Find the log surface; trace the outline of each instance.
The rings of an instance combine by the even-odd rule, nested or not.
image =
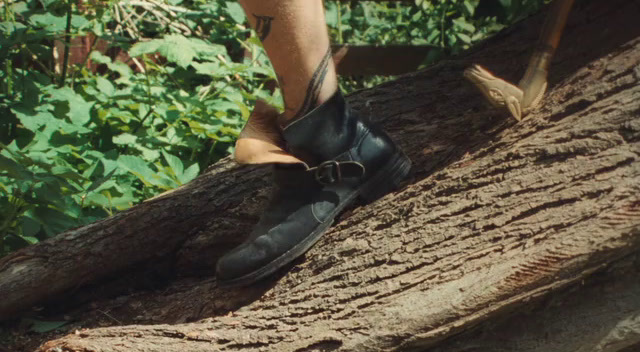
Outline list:
[[[515,314],[506,318],[493,319],[466,333],[451,338],[426,352],[504,352],[508,351],[527,352],[636,352],[640,350],[640,279],[640,254],[625,258],[590,278],[585,282],[570,289],[555,293],[535,304],[519,308]]]
[[[484,43],[469,54],[350,97],[352,104],[383,124],[415,163],[413,184],[368,206],[350,209],[330,232],[302,259],[272,280],[243,290],[219,289],[213,279],[180,281],[162,294],[150,294],[148,304],[137,308],[150,316],[139,323],[157,322],[175,323],[210,317],[197,322],[174,325],[136,325],[85,330],[45,344],[40,351],[224,351],[235,350],[320,351],[423,350],[460,331],[549,292],[578,281],[600,267],[640,249],[640,29],[636,24],[640,1],[590,0],[577,3],[551,71],[551,89],[543,105],[519,124],[484,106],[481,96],[462,78],[462,70],[472,63],[480,63],[513,82],[521,75],[544,15],[538,15]],[[0,316],[7,316],[21,307],[11,305],[26,298],[29,305],[89,280],[161,257],[172,256],[179,275],[209,272],[219,255],[239,242],[255,222],[267,195],[267,170],[236,166],[228,160],[218,164],[189,185],[110,218],[17,253],[0,261],[0,295],[10,299],[0,302]]]

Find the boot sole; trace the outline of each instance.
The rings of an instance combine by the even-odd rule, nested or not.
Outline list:
[[[223,287],[245,286],[258,281],[272,274],[276,271],[308,251],[322,236],[331,226],[338,214],[359,197],[367,204],[372,202],[400,188],[403,184],[409,174],[411,167],[411,161],[401,151],[397,151],[391,158],[371,179],[366,182],[347,199],[333,211],[328,219],[322,223],[308,236],[305,239],[285,253],[261,268],[255,271],[238,278],[224,281],[218,281],[218,286]]]

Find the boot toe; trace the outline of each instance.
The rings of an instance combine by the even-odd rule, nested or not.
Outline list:
[[[250,242],[228,253],[219,259],[216,266],[216,274],[219,281],[227,281],[237,279],[249,274],[265,266],[273,257],[269,239],[265,236],[261,236],[255,241]]]

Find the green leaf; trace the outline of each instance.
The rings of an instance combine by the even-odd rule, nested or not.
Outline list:
[[[28,27],[19,22],[0,22],[0,32],[6,33],[7,36],[16,31],[20,29],[24,29]]]
[[[177,157],[168,153],[163,150],[162,153],[169,166],[173,172],[175,176],[179,176],[183,174],[184,168],[182,163],[180,159]]]
[[[72,22],[71,20],[72,28],[74,28],[77,30],[81,29],[90,24],[90,21],[86,18],[83,16],[72,16]]]
[[[53,175],[61,177],[65,179],[79,181],[85,180],[85,178],[73,169],[67,166],[63,166],[59,165],[54,167],[50,170]]]
[[[453,20],[453,22],[456,26],[465,31],[469,32],[473,32],[475,31],[475,27],[471,24],[465,21],[464,17],[460,17],[458,18]]]
[[[475,12],[475,10],[479,3],[479,0],[465,0],[463,3],[467,13],[469,16],[473,16]]]
[[[226,4],[226,8],[228,13],[236,23],[240,24],[244,23],[245,19],[245,14],[242,8],[237,2],[233,1],[227,1]]]
[[[178,181],[179,179],[180,184],[185,184],[189,182],[198,176],[199,172],[199,164],[195,163],[189,167],[185,170],[183,174],[178,176]]]
[[[96,205],[102,207],[108,208],[110,207],[110,203],[108,198],[104,195],[103,194],[94,192],[90,194],[85,197],[84,201],[85,206],[88,205]]]
[[[51,197],[56,196],[61,204],[65,204],[64,212],[57,209],[51,204],[39,204],[32,212],[28,212],[29,215],[42,224],[43,229],[47,235],[52,236],[72,227],[80,225],[75,215],[72,215],[74,207],[78,207],[74,204],[66,203],[64,198],[58,193],[51,191],[42,191],[42,197]]]
[[[223,76],[223,77],[227,75],[227,73],[223,71],[221,73],[221,65],[217,62],[207,62],[203,63],[193,62],[192,65],[196,70],[197,73],[206,75],[215,76]]]
[[[108,64],[112,62],[111,58],[110,57],[103,54],[99,51],[92,51],[89,58],[97,63],[104,64]]]
[[[90,120],[90,111],[94,103],[85,102],[84,98],[75,92],[70,87],[54,88],[49,87],[46,90],[49,94],[52,101],[68,102],[69,111],[68,116],[73,124],[84,125]]]
[[[25,215],[23,215],[21,219],[22,223],[22,233],[24,237],[31,237],[35,235],[40,231],[41,227],[40,223],[29,216]]]
[[[179,34],[170,34],[160,39],[154,39],[150,41],[136,43],[130,50],[130,55],[137,56],[156,52],[166,57],[168,61],[176,63],[179,67],[186,67],[193,62],[194,58],[210,59],[220,54],[226,54],[226,50],[224,46],[217,44],[212,44],[196,38],[188,38]]]
[[[432,43],[437,43],[441,33],[440,30],[437,29],[433,29],[429,34],[427,38],[427,42]]]
[[[110,171],[107,175],[96,180],[87,188],[86,192],[88,193],[93,191],[97,189],[101,186],[113,176],[116,171],[115,167],[114,169]]]
[[[131,189],[126,189],[122,195],[116,196],[111,196],[111,193],[109,191],[105,191],[107,198],[110,198],[109,203],[113,207],[119,210],[127,209],[133,205],[138,199],[138,198],[134,196]]]
[[[138,150],[142,152],[142,155],[144,159],[150,162],[157,160],[160,156],[160,152],[158,152],[158,150],[145,147],[139,144],[136,144],[135,147]]]
[[[197,53],[193,48],[189,40],[184,36],[177,34],[170,34],[161,39],[154,39],[148,42],[137,43],[130,49],[130,55],[135,56],[157,52],[166,57],[168,61],[173,62],[182,67],[187,67],[193,60]]]
[[[164,190],[171,188],[170,182],[164,180],[152,170],[142,158],[136,156],[126,155],[121,155],[118,159],[119,164],[137,177],[147,186],[157,186]]]
[[[45,9],[50,5],[60,1],[61,0],[39,0],[42,4]]]
[[[114,137],[112,139],[115,144],[122,145],[135,145],[136,141],[138,137],[134,135],[128,133],[124,133]]]
[[[116,90],[115,87],[110,81],[103,77],[97,77],[96,80],[96,85],[99,91],[108,96],[109,97],[113,96]]]
[[[34,332],[41,333],[49,332],[57,329],[67,324],[69,321],[45,321],[25,318],[24,322],[31,324],[30,330]]]
[[[18,118],[23,126],[29,130],[35,132],[40,130],[43,126],[47,126],[42,130],[47,132],[42,134],[46,139],[45,141],[41,140],[39,142],[46,142],[52,133],[63,129],[68,131],[71,130],[77,131],[78,128],[61,120],[56,118],[53,114],[47,111],[36,111],[20,106],[15,106],[17,107],[10,109]]]
[[[472,40],[471,37],[466,34],[462,33],[457,33],[457,36],[464,42],[468,44],[470,44]]]
[[[30,172],[24,167],[20,164],[17,163],[13,160],[0,154],[0,170],[4,173],[6,172],[9,176],[16,179],[20,179],[31,178]]]
[[[130,48],[129,53],[132,56],[138,56],[151,53],[157,52],[159,47],[163,44],[163,39],[153,39],[149,41],[142,41],[135,44]]]
[[[14,2],[11,6],[11,11],[18,14],[22,14],[28,11],[30,9],[25,1],[21,1],[19,2]]]
[[[29,21],[32,25],[36,27],[40,27],[50,32],[62,32],[66,27],[66,16],[56,16],[51,13],[45,13],[43,14],[36,14],[29,17]]]
[[[112,62],[111,58],[103,54],[98,51],[92,51],[90,58],[97,63],[106,64],[111,71],[118,73],[120,77],[114,81],[115,83],[122,84],[131,84],[130,77],[132,76],[133,72],[129,66],[124,63],[119,61],[115,62]]]
[[[34,244],[39,242],[38,238],[30,236],[19,236],[29,244]]]
[[[327,2],[325,5],[325,19],[328,26],[332,27],[336,27],[339,25],[338,22],[338,7],[336,3],[332,2]]]
[[[139,157],[130,155],[121,155],[118,159],[118,163],[127,170],[133,174],[146,184],[150,185],[153,184],[153,179],[154,171],[148,167],[145,161]]]

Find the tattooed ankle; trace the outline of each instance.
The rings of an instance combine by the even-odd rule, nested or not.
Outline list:
[[[329,68],[329,64],[331,60],[332,56],[331,48],[329,47],[313,74],[306,91],[305,97],[301,106],[297,113],[292,118],[296,118],[304,115],[310,111],[316,106],[322,85],[324,81]]]

